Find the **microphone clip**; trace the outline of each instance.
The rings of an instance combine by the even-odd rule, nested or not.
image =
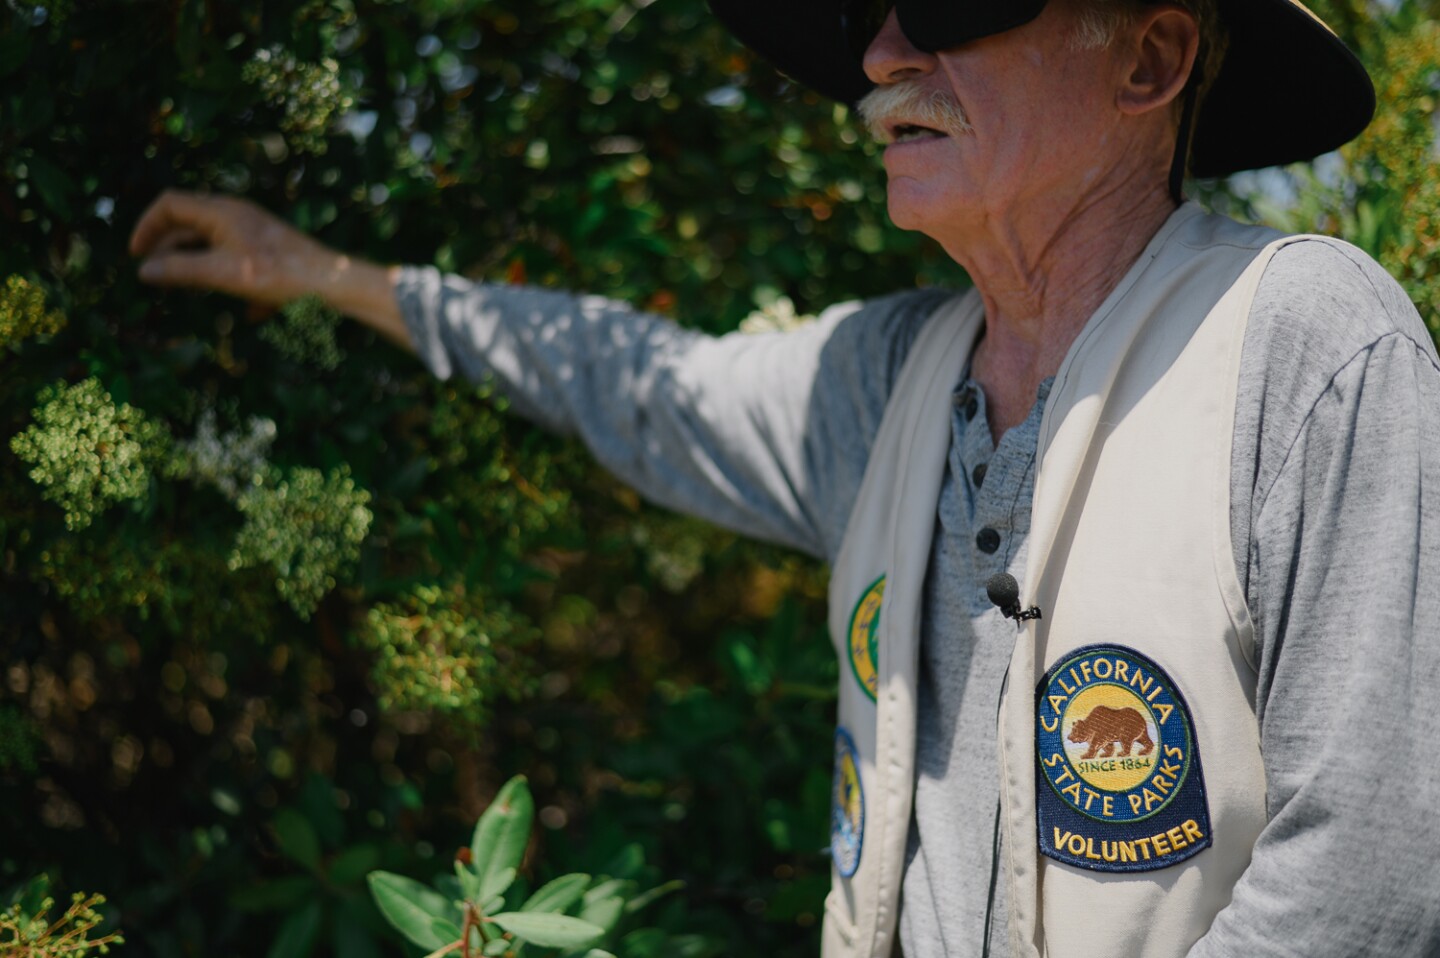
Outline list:
[[[1013,619],[1018,623],[1028,620],[1043,618],[1039,606],[1022,609],[1019,599],[1019,587],[1013,576],[1003,572],[996,574],[989,579],[986,586],[987,594],[992,603],[998,608],[1004,617]]]

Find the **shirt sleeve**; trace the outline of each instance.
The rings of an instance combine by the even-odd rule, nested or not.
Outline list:
[[[1440,739],[1440,714],[1432,701],[1440,679],[1440,441],[1440,368],[1417,315],[1377,265],[1331,249],[1299,252],[1291,259],[1326,264],[1326,273],[1291,276],[1311,287],[1287,289],[1273,337],[1272,364],[1282,352],[1328,356],[1329,379],[1312,390],[1313,374],[1279,367],[1264,385],[1257,453],[1237,447],[1236,460],[1255,482],[1246,562],[1247,586],[1260,649],[1257,713],[1266,772],[1268,821],[1231,901],[1190,954],[1199,958],[1287,956],[1423,956],[1440,954],[1440,765],[1429,752]]]
[[[834,375],[837,364],[854,363],[854,341],[917,325],[936,301],[935,295],[911,294],[837,306],[793,331],[713,337],[607,299],[542,289],[475,283],[427,267],[404,268],[395,292],[410,336],[424,365],[441,380],[458,373],[473,381],[491,377],[516,412],[555,432],[579,436],[604,467],[653,502],[825,558],[836,535],[836,515],[849,515],[842,502],[850,486],[857,486],[870,445],[832,441],[844,422],[880,418],[854,415],[856,405],[882,408],[888,389],[886,350],[871,350],[874,360],[850,382]]]

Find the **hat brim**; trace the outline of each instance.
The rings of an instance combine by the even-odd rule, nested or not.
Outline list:
[[[1313,14],[1296,0],[1221,0],[1220,9],[1231,34],[1225,60],[1197,118],[1190,169],[1197,176],[1208,177],[1309,159],[1334,149],[1356,137],[1373,118],[1376,102],[1373,84],[1357,57]],[[787,75],[827,97],[852,105],[874,87],[850,50],[840,24],[837,0],[709,0],[712,10],[734,35]]]
[[[1295,0],[1231,0],[1220,5],[1229,30],[1229,46],[1224,63],[1197,118],[1190,168],[1196,176],[1209,177],[1310,159],[1337,148],[1360,134],[1374,116],[1376,97],[1373,83],[1359,60],[1322,21]]]

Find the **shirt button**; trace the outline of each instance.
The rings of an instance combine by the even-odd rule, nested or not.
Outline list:
[[[996,552],[1000,545],[1001,539],[999,532],[990,527],[984,527],[976,534],[976,545],[983,553],[992,554]]]
[[[972,483],[976,489],[981,487],[987,473],[987,463],[980,463],[973,468],[972,475]]]

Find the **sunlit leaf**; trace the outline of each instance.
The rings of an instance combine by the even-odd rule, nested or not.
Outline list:
[[[572,949],[584,947],[593,943],[603,936],[604,929],[587,921],[569,916],[540,913],[518,912],[508,912],[493,916],[494,923],[528,942],[545,947]]]
[[[591,877],[583,874],[569,874],[555,879],[540,888],[525,901],[520,910],[527,912],[563,912],[580,900]]]
[[[434,950],[459,938],[459,930],[453,923],[458,916],[458,909],[424,885],[403,876],[378,871],[370,873],[368,880],[372,895],[382,914],[393,927],[408,939],[427,951]],[[455,930],[453,938],[447,937],[451,928]],[[444,923],[437,929],[437,920]]]
[[[480,880],[480,897],[489,898],[504,891],[511,881],[522,860],[529,839],[534,813],[534,803],[525,778],[518,775],[505,783],[475,825],[471,846],[473,867]]]

